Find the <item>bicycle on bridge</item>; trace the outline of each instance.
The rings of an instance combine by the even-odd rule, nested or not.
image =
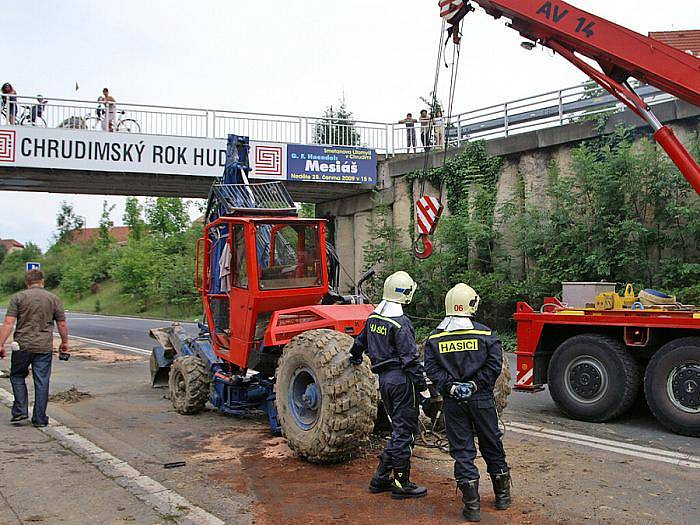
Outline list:
[[[85,127],[84,129],[95,130],[99,129],[119,132],[134,133],[139,133],[141,130],[139,123],[134,119],[130,118],[125,118],[125,110],[114,111],[114,108],[106,108],[104,104],[99,104],[94,115],[87,115],[83,120]],[[106,119],[111,120],[111,122],[104,120]],[[115,113],[117,117],[115,120]]]
[[[14,123],[18,125],[25,126],[47,127],[47,123],[43,116],[47,102],[49,102],[40,95],[36,96],[37,103],[29,105],[21,105],[22,111],[19,117],[15,117]],[[0,112],[0,124],[7,125],[12,125],[8,113],[17,110],[11,107],[12,104],[16,108],[17,102],[11,98],[8,102],[2,96],[2,109]]]

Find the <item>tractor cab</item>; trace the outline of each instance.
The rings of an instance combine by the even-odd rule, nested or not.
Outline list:
[[[372,307],[351,296],[341,296],[329,290],[329,269],[325,219],[298,218],[296,206],[282,182],[249,183],[247,176],[249,172],[247,137],[230,136],[229,140],[226,169],[222,178],[212,185],[205,217],[204,233],[197,246],[197,289],[201,294],[213,354],[235,372],[243,372],[252,369],[271,377],[284,346],[295,336],[312,329],[331,329],[350,335],[359,334]]]
[[[198,266],[198,288],[202,295],[206,321],[209,326],[214,354],[242,369],[256,368],[273,313],[283,310],[318,305],[328,292],[328,278],[325,243],[325,224],[324,220],[302,219],[281,213],[275,216],[269,211],[265,215],[237,214],[221,217],[206,226],[198,248],[198,258],[204,262]],[[247,185],[254,192],[279,183],[265,183],[261,185]]]

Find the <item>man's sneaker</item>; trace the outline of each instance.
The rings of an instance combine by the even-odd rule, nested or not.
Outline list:
[[[48,426],[48,422],[46,423],[40,423],[32,422],[32,425],[37,428],[43,428]]]
[[[12,416],[11,420],[9,421],[12,423],[18,423],[20,422],[28,419],[28,416],[26,415],[20,415],[16,416]]]

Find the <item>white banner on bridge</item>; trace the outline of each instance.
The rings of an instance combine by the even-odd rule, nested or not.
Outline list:
[[[0,167],[18,167],[137,173],[167,174],[216,177],[222,175],[226,157],[226,139],[213,139],[103,132],[66,129],[55,129],[26,126],[7,127],[0,125]],[[286,144],[251,142],[250,161],[254,171],[250,178],[286,180],[287,176],[286,159]]]

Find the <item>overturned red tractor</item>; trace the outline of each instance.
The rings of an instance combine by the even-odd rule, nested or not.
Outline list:
[[[361,280],[355,295],[343,296],[329,290],[329,275],[336,266],[333,249],[325,243],[325,220],[298,218],[295,205],[281,183],[248,184],[248,139],[231,135],[228,142],[227,163],[223,177],[211,187],[203,236],[197,243],[197,287],[202,296],[205,320],[197,337],[190,337],[177,325],[152,333],[161,344],[154,349],[151,361],[153,385],[164,385],[167,377],[171,400],[180,414],[198,413],[209,400],[218,410],[238,416],[260,409],[268,415],[272,431],[284,433],[291,448],[308,460],[320,462],[341,461],[351,456],[371,432],[377,414],[378,392],[367,361],[357,369],[349,363],[349,349],[373,308],[362,295]]]

